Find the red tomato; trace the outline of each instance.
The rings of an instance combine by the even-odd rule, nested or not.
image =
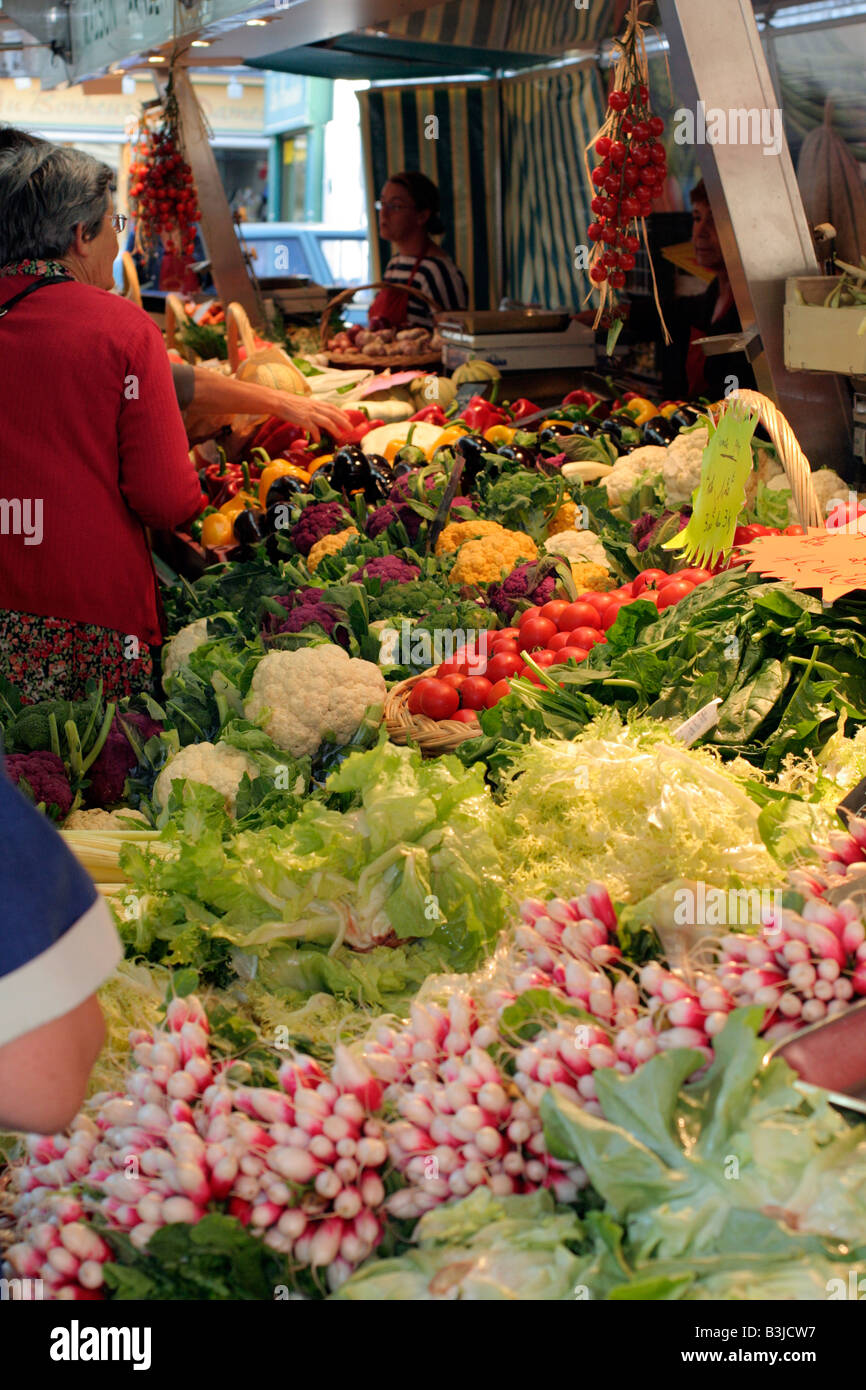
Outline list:
[[[459,690],[469,677],[455,672],[450,672],[439,678],[447,684],[451,685],[455,690]]]
[[[735,530],[733,544],[739,546],[747,544],[753,540],[765,535],[778,534],[774,529],[757,523],[741,526],[737,526]]]
[[[465,654],[459,663],[457,669],[458,673],[467,677],[476,677],[485,674],[487,665],[487,656],[482,653]]]
[[[510,688],[509,681],[505,679],[498,679],[492,686],[488,694],[486,704],[487,708],[491,708],[501,699],[510,693]]]
[[[559,652],[547,649],[530,654],[536,665],[543,669],[555,664],[560,659]]]
[[[498,640],[493,644],[492,655],[504,652],[518,653],[520,649],[517,641],[509,638]]]
[[[567,634],[569,646],[575,646],[589,650],[600,640],[602,635],[599,629],[589,626],[582,626],[572,630]]]
[[[556,625],[548,619],[539,616],[521,624],[519,647],[524,650],[542,649],[546,647],[549,638],[556,634]]]
[[[664,586],[660,593],[658,604],[660,611],[678,602],[692,592],[695,586],[687,580],[679,580]]]
[[[468,678],[462,685],[460,691],[460,700],[462,708],[470,710],[477,710],[486,706],[486,700],[494,684],[488,678],[481,676]]]
[[[657,608],[663,589],[657,589],[647,588],[632,601],[652,602]]]
[[[622,605],[618,601],[610,604],[601,616],[602,626],[606,632],[614,623]]]
[[[640,573],[632,583],[632,593],[636,596],[641,596],[646,588],[654,589],[659,588],[669,576],[663,571],[657,568],[648,568]]]
[[[806,533],[803,527],[799,525],[792,525],[784,528],[784,534],[790,536],[801,536],[806,534]]]
[[[558,656],[561,663],[565,663],[572,659],[578,664],[587,658],[588,652],[584,647],[578,645],[574,645],[563,648],[559,651]]]
[[[568,602],[564,600],[552,600],[543,605],[540,611],[540,615],[558,625],[561,615],[569,606]]]
[[[451,659],[440,664],[436,671],[436,678],[443,679],[447,676],[453,674],[462,674],[460,661],[456,659]]]
[[[421,713],[435,720],[447,719],[457,710],[460,700],[458,691],[451,685],[446,684],[445,680],[430,679],[420,698],[419,707]]]
[[[421,713],[420,702],[425,690],[428,686],[442,684],[439,681],[429,677],[424,677],[413,686],[408,699],[407,706],[410,713],[415,714]]]
[[[611,591],[611,596],[616,600],[621,601],[625,600],[629,602],[634,596],[631,584],[625,584]]]
[[[495,685],[506,678],[516,676],[524,670],[524,663],[519,655],[507,652],[494,655],[488,664],[486,677]]]
[[[521,614],[518,620],[518,628],[521,630],[525,622],[537,617],[541,614],[541,610],[540,606],[536,605],[528,608]]]
[[[528,669],[524,672],[524,676],[529,679],[532,683],[541,688],[547,688],[545,682],[539,674],[534,671]]]
[[[519,636],[519,628],[513,626],[493,631],[491,635],[493,643],[497,643],[501,640],[516,640]]]
[[[561,615],[558,623],[560,632],[568,632],[577,627],[581,626],[598,627],[599,610],[589,601],[585,602],[579,600],[567,606]]]
[[[474,709],[464,708],[460,708],[450,717],[453,721],[467,723],[477,723],[477,717]]]
[[[610,593],[602,593],[590,592],[578,601],[588,603],[595,610],[597,614],[603,614],[610,605],[616,601]]]
[[[677,572],[675,575],[667,577],[677,580],[687,580],[692,584],[697,585],[706,582],[713,577],[712,572],[706,568],[694,567],[690,567]]]
[[[559,631],[549,640],[547,649],[553,651],[557,651],[570,643],[572,633]]]

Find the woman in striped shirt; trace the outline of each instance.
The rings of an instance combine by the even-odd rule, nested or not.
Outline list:
[[[433,311],[423,301],[413,296],[399,293],[399,287],[409,284],[422,291],[442,309],[460,309],[468,306],[468,290],[463,274],[453,261],[432,238],[445,230],[439,212],[439,192],[437,186],[418,170],[392,175],[385,184],[378,204],[380,235],[393,244],[396,253],[389,261],[383,276],[390,286],[378,294],[370,309],[371,325],[375,319],[387,319],[388,323],[433,328]]]

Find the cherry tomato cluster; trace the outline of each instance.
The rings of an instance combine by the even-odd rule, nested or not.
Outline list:
[[[667,176],[666,151],[658,141],[664,130],[664,121],[650,112],[648,87],[639,83],[629,91],[615,89],[609,93],[608,105],[616,115],[612,135],[600,135],[593,145],[602,162],[591,172],[592,183],[597,191],[591,202],[591,208],[598,218],[587,227],[589,240],[604,246],[590,270],[590,277],[597,286],[607,281],[613,289],[624,287],[627,272],[633,269],[640,239],[629,226],[649,213],[653,200],[659,196]]]
[[[191,170],[179,150],[175,132],[163,125],[158,130],[145,132],[135,152],[136,158],[130,169],[130,197],[133,201],[141,241],[146,245],[152,245],[163,235],[176,235],[179,240],[179,250],[188,257],[193,255],[196,225],[200,212]]]
[[[730,555],[720,558],[714,567],[713,573],[744,566],[750,563],[750,556],[743,553],[740,548],[763,536],[780,535],[798,536],[805,534],[804,527],[795,524],[784,528],[772,528],[762,524],[751,523],[736,527],[733,542],[733,549]]]

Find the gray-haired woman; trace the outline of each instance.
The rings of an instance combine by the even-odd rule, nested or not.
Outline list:
[[[161,334],[146,314],[129,302],[109,294],[122,219],[113,212],[110,168],[80,152],[0,131],[0,418],[4,426],[0,457],[0,672],[30,700],[81,697],[89,678],[102,679],[107,698],[128,694],[150,683],[153,647],[162,641],[161,607],[145,527],[171,528],[193,516],[200,508],[200,487],[192,464]]]

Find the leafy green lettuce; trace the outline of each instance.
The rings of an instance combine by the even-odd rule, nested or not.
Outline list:
[[[541,1102],[546,1138],[552,1154],[582,1164],[605,1203],[605,1212],[586,1217],[596,1247],[581,1276],[594,1298],[827,1298],[829,1280],[866,1271],[866,1140],[860,1127],[850,1129],[821,1092],[805,1098],[794,1086],[795,1075],[780,1058],[762,1068],[766,1043],[757,1036],[763,1011],[756,1007],[735,1012],[714,1042],[715,1058],[710,1068],[688,1085],[683,1084],[704,1061],[700,1053],[682,1049],[657,1055],[628,1078],[609,1070],[595,1073],[602,1119],[549,1092]]]

